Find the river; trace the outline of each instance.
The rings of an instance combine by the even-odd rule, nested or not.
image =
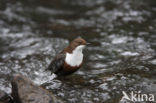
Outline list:
[[[68,103],[124,103],[121,99],[123,95],[122,90],[129,94],[132,91],[138,91],[137,93],[153,94],[156,96],[156,0],[10,0],[12,1],[2,0],[0,2],[0,89],[10,93],[11,91],[11,86],[9,82],[11,75],[18,73],[25,75],[30,78],[36,83],[43,86],[60,98]],[[80,36],[92,44],[86,48],[84,52],[84,63],[81,69],[72,75],[63,80],[51,79],[52,78],[50,73],[44,71],[57,53],[70,43],[70,41]],[[129,101],[125,99],[125,103],[129,103]],[[146,101],[141,103],[147,103]]]

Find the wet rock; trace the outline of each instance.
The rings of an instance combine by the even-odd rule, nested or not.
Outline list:
[[[12,83],[12,94],[11,94],[14,99],[15,102],[18,103],[63,103],[62,101],[57,98],[51,93],[41,87],[38,86],[34,84],[31,80],[24,76],[18,74],[14,76],[11,85]]]
[[[8,95],[8,94],[3,91],[0,90],[0,103],[9,103],[9,99],[10,99]]]

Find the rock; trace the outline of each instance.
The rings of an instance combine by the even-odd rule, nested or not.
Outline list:
[[[9,103],[9,102],[10,96],[9,98],[8,94],[3,91],[0,90],[0,103]]]
[[[12,94],[11,94],[14,99],[15,102],[18,103],[63,103],[62,101],[57,98],[50,92],[44,89],[43,88],[36,85],[29,79],[26,77],[19,74],[18,74],[14,76],[12,82],[11,81],[12,87]]]

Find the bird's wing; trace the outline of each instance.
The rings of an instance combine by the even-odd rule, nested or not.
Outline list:
[[[63,68],[65,57],[65,53],[62,53],[58,54],[50,64],[46,70],[50,70],[53,74],[54,73]]]

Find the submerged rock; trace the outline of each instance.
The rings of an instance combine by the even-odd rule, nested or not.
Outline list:
[[[6,92],[5,94],[5,92],[0,90],[0,103],[9,103],[10,98]]]
[[[34,84],[31,80],[24,76],[17,74],[19,75],[15,75],[13,78],[12,83],[11,81],[12,87],[12,97],[13,97],[15,102],[18,103],[63,103],[62,101],[58,99],[51,93],[41,87],[38,86]]]

